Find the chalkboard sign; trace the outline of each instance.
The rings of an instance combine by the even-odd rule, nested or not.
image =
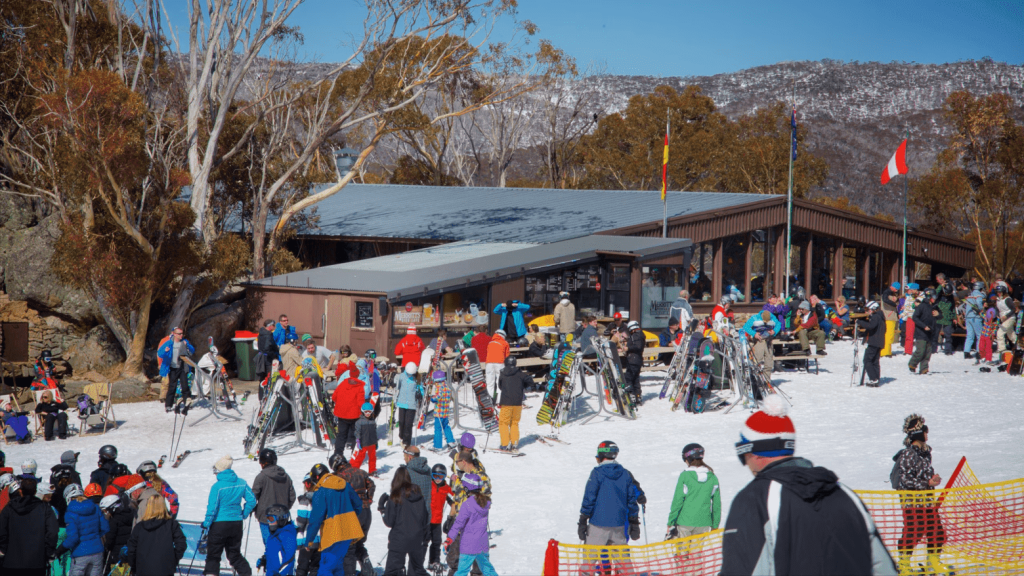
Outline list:
[[[373,313],[373,303],[369,302],[356,302],[356,310],[355,327],[360,328],[373,328],[374,324]]]

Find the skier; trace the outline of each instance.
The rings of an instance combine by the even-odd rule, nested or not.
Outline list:
[[[569,293],[564,291],[559,294],[559,302],[555,305],[553,313],[553,320],[558,331],[560,342],[566,342],[571,340],[570,335],[573,334],[576,328],[576,309],[569,299]]]
[[[257,502],[255,512],[264,544],[266,545],[271,532],[267,515],[272,506],[281,506],[289,512],[297,499],[292,480],[282,467],[277,465],[278,458],[276,452],[269,448],[263,448],[258,455],[258,462],[262,469],[253,481],[252,492]]]
[[[961,307],[964,317],[966,336],[964,344],[964,359],[970,359],[973,353],[977,355],[985,310],[984,284],[976,281],[972,286],[972,290],[969,296],[963,299]]]
[[[116,461],[119,451],[112,445],[103,445],[98,452],[99,457],[98,468],[92,472],[89,479],[89,483],[94,483],[98,484],[102,487],[105,495],[107,487],[115,476],[113,472],[120,464]]]
[[[424,568],[425,543],[428,538],[430,509],[423,506],[424,497],[419,487],[411,480],[407,466],[400,466],[393,477],[390,493],[381,494],[377,510],[382,514],[383,524],[391,529],[388,535],[388,551],[384,574],[390,576],[402,574],[408,556],[408,564],[412,574],[418,576],[426,576],[427,572]]]
[[[180,385],[182,400],[192,397],[187,377],[189,367],[181,360],[182,356],[192,356],[195,352],[195,348],[184,336],[183,328],[175,327],[172,331],[172,337],[158,348],[157,355],[161,360],[160,371],[160,377],[168,377],[168,387],[165,399],[165,412],[169,413],[173,411],[175,396]]]
[[[467,492],[467,496],[453,524],[449,530],[445,542],[446,549],[452,547],[456,539],[460,539],[459,548],[459,569],[455,572],[455,576],[467,576],[471,571],[471,567],[476,566],[484,576],[498,576],[489,559],[488,518],[491,505],[490,495],[484,491],[484,483],[477,474],[468,473],[463,476],[462,482]]]
[[[269,528],[270,534],[265,543],[266,547],[265,564],[266,574],[273,576],[291,576],[294,570],[297,547],[297,538],[296,527],[291,521],[289,509],[279,505],[272,505],[265,511],[265,516],[259,517],[262,526],[264,522]]]
[[[503,369],[505,360],[510,354],[510,347],[506,338],[506,332],[500,329],[495,331],[494,335],[487,347],[487,362],[484,366],[487,387],[496,395],[501,371]]]
[[[417,366],[415,362],[408,362],[403,373],[398,375],[398,391],[395,403],[399,410],[398,418],[399,428],[399,436],[404,446],[412,445],[413,429],[416,423],[417,397],[423,394],[422,386],[416,381]]]
[[[466,475],[473,474],[477,476],[481,485],[479,489],[483,494],[491,495],[491,483],[482,465],[474,456],[471,448],[458,452],[456,457],[451,478],[452,488],[452,502],[450,508],[449,515],[442,528],[444,533],[449,533],[455,521],[461,506],[469,496],[469,491],[462,481]],[[449,576],[453,576],[459,567],[461,537],[456,537],[452,543],[446,546],[446,560],[449,567]],[[480,574],[479,566],[474,563],[472,574]]]
[[[792,420],[788,417],[785,402],[777,395],[768,395],[761,408],[748,418],[740,432],[740,441],[736,443],[737,456],[755,477],[732,501],[723,538],[721,574],[728,576],[762,574],[773,569],[775,574],[881,574],[896,575],[895,567],[867,510],[852,490],[839,483],[836,475],[827,469],[813,466],[809,460],[794,456],[796,435]]]
[[[432,482],[431,477],[430,465],[425,457],[420,456],[420,450],[415,446],[407,446],[403,452],[404,461],[408,469],[412,482],[418,486],[424,499],[424,503],[429,517],[431,501],[430,503],[431,486]]]
[[[903,522],[903,532],[898,542],[899,568],[901,574],[911,572],[910,558],[917,543],[927,539],[927,570],[940,574],[948,573],[949,568],[941,563],[940,558],[945,540],[945,533],[932,492],[941,482],[941,477],[933,470],[931,447],[927,444],[928,430],[924,417],[918,414],[911,414],[904,420],[903,431],[906,436],[903,442],[905,447],[893,456],[894,468],[890,478],[893,490],[908,491],[923,491],[919,496],[901,495]]]
[[[598,546],[611,545],[625,545],[627,532],[630,539],[638,540],[640,536],[640,514],[638,499],[643,493],[636,484],[631,473],[619,464],[616,460],[619,450],[617,445],[610,440],[599,443],[596,458],[598,466],[593,469],[587,482],[583,499],[578,526],[578,536],[588,545]]]
[[[682,457],[688,468],[679,475],[668,518],[668,528],[666,539],[682,538],[704,533],[718,528],[721,517],[721,499],[718,479],[711,468],[703,462],[705,450],[700,444],[690,443],[683,448]]]
[[[147,500],[143,520],[135,526],[127,543],[126,560],[131,569],[131,574],[173,574],[187,549],[187,540],[178,522],[172,518],[162,497],[156,496]]]
[[[640,376],[643,363],[643,352],[646,346],[646,338],[638,322],[634,320],[627,324],[628,336],[626,342],[626,353],[625,380],[626,386],[633,398],[634,405],[638,407],[642,405],[642,392],[640,384]]]
[[[517,300],[509,300],[508,302],[499,304],[495,307],[493,313],[502,314],[498,326],[505,332],[509,340],[515,341],[527,334],[526,325],[524,320],[523,313],[530,310],[530,306]]]
[[[434,449],[438,451],[446,447],[451,448],[455,446],[453,434],[450,427],[449,418],[452,412],[452,406],[453,402],[451,389],[445,380],[435,381],[432,392],[432,400],[434,404]]]
[[[416,364],[420,361],[425,346],[421,338],[417,334],[415,324],[409,324],[406,331],[406,336],[401,339],[397,344],[394,351],[396,359],[399,358],[402,365],[408,365],[410,362]]]
[[[886,329],[884,317],[879,312],[879,304],[875,301],[870,301],[865,304],[865,310],[867,314],[867,323],[863,328],[866,338],[866,347],[863,358],[864,369],[867,375],[867,387],[879,387],[880,375],[880,355],[885,345]],[[860,334],[855,334],[854,338],[859,338]]]
[[[372,574],[373,568],[365,545],[372,520],[372,514],[371,507],[375,492],[375,484],[368,474],[352,464],[341,455],[335,454],[330,457],[329,463],[335,475],[341,477],[355,492],[362,502],[362,509],[357,515],[361,529],[364,535],[350,545],[343,562],[346,575],[355,575],[357,562],[362,565],[362,574]]]
[[[50,484],[54,492],[51,503],[58,516],[58,523],[61,528],[66,528],[65,517],[67,506],[67,502],[64,498],[63,494],[66,487],[72,484],[81,485],[81,479],[78,473],[75,471],[73,466],[60,465],[53,468],[50,479]]]
[[[250,565],[241,553],[241,547],[243,535],[243,519],[253,512],[257,504],[255,496],[245,481],[239,478],[231,468],[233,461],[230,455],[224,455],[214,464],[213,469],[217,479],[210,492],[206,513],[202,526],[207,532],[207,553],[204,574],[220,574],[221,555],[225,552],[232,568],[241,576],[252,576],[252,571]]]
[[[993,351],[992,343],[996,336],[998,329],[998,323],[997,311],[995,307],[990,307],[985,311],[984,318],[984,322],[979,339],[979,347],[978,358],[974,364],[979,364],[983,358],[988,363],[993,363],[992,355]],[[998,360],[994,363],[998,364]]]
[[[913,326],[912,332],[914,337],[913,352],[908,365],[912,374],[920,368],[919,374],[923,375],[929,372],[929,362],[933,349],[933,345],[937,342],[938,328],[936,322],[936,318],[940,313],[932,307],[935,301],[935,292],[931,289],[926,289],[922,300],[914,306],[914,311],[908,324],[912,322]]]
[[[935,340],[933,344],[933,353],[938,351],[940,339],[943,353],[948,356],[953,355],[953,324],[956,319],[955,300],[952,284],[946,283],[937,292],[934,308],[939,313],[935,321]]]
[[[440,463],[434,465],[431,469],[431,502],[429,560],[429,569],[434,573],[441,571],[440,556],[443,535],[442,528],[445,504],[451,502],[452,489],[446,481],[447,471],[446,467]]]
[[[332,395],[333,413],[338,420],[334,451],[337,454],[343,454],[346,446],[355,446],[355,426],[362,413],[362,406],[365,400],[365,383],[357,378],[359,371],[355,362],[347,364],[339,364],[338,370],[347,370],[349,376],[339,383]]]
[[[49,574],[50,560],[54,557],[58,539],[58,531],[57,518],[52,512],[49,505],[37,498],[36,484],[29,479],[3,488],[5,492],[10,492],[10,502],[0,513],[0,572],[14,574],[18,573],[31,574]]]
[[[55,552],[55,556],[60,557],[66,552],[71,552],[71,573],[77,576],[100,576],[104,567],[104,547],[102,538],[109,530],[109,524],[97,505],[86,498],[81,486],[74,484],[65,489],[64,496],[68,503],[68,508],[65,518],[67,525],[66,537]]]
[[[501,372],[498,385],[501,392],[499,423],[500,449],[518,453],[518,443],[520,436],[519,427],[525,391],[534,382],[530,375],[518,368],[516,358],[508,355],[504,360],[504,367]],[[437,444],[437,437],[435,433],[435,444]]]
[[[999,321],[999,325],[996,336],[996,350],[997,356],[1001,358],[1003,352],[1007,350],[1007,338],[1016,343],[1016,339],[1015,323],[1016,325],[1015,306],[1013,300],[1008,294],[1008,289],[1004,282],[996,285],[996,305]]]
[[[885,340],[885,344],[880,356],[887,357],[891,356],[891,347],[895,338],[896,326],[898,319],[897,310],[897,306],[899,299],[899,290],[901,286],[899,282],[893,282],[882,294],[880,304],[881,309],[883,313],[886,325]]]
[[[376,459],[377,445],[379,441],[376,422],[372,418],[374,409],[372,403],[366,402],[361,406],[361,416],[355,425],[355,435],[359,449],[353,456],[350,464],[356,468],[361,467],[364,457],[368,457],[368,474],[376,477]]]
[[[358,521],[358,515],[362,509],[362,501],[344,479],[329,472],[324,464],[315,464],[310,471],[311,480],[315,483],[308,524],[306,530],[306,548],[311,551],[317,548],[320,552],[320,562],[318,574],[325,576],[342,576],[344,572],[344,558],[351,543],[364,537],[363,533]],[[318,535],[320,539],[319,545],[313,541]]]
[[[152,461],[147,460],[140,464],[136,471],[145,481],[148,487],[152,488],[159,492],[165,499],[172,517],[176,518],[179,510],[179,498],[177,494],[161,476],[157,473],[157,465]]]

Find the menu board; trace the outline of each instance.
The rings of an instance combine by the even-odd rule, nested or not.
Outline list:
[[[372,329],[374,325],[373,310],[373,303],[369,302],[356,302],[355,327],[358,328],[368,328]]]

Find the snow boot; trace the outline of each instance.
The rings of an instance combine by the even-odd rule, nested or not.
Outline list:
[[[929,369],[925,368],[926,369],[922,369],[919,371],[919,375],[925,375],[929,373]]]
[[[911,373],[916,373],[918,367],[912,364],[908,364],[908,367]]]

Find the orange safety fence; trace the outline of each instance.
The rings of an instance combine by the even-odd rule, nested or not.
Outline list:
[[[974,575],[1024,575],[1024,479],[982,485],[963,458],[944,488],[932,491],[856,491],[872,515],[883,541],[898,566],[901,575],[929,576]],[[722,530],[716,530],[706,534],[640,546],[591,546],[550,541],[545,555],[543,576],[717,576],[722,564]]]

